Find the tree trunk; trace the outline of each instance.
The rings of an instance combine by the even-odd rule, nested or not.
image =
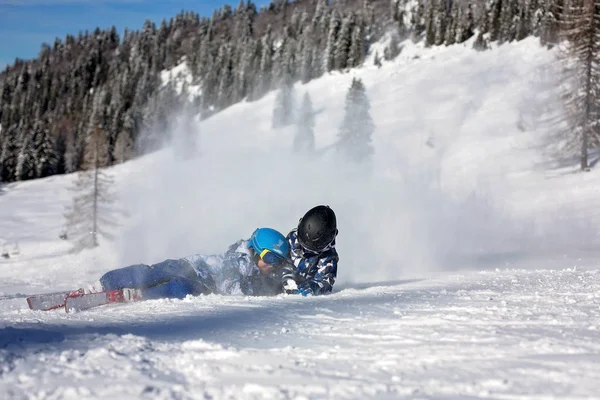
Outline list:
[[[587,0],[587,10],[589,19],[588,44],[586,63],[586,88],[585,94],[586,98],[585,123],[582,132],[581,159],[581,170],[584,171],[589,168],[588,161],[588,152],[589,132],[592,119],[591,111],[595,96],[592,96],[592,81],[594,57],[595,35],[595,0]]]
[[[98,196],[98,181],[99,159],[99,134],[96,130],[95,137],[95,153],[96,151],[95,160],[94,179],[93,212],[93,229],[92,233],[93,245],[94,247],[98,246],[97,233]]]

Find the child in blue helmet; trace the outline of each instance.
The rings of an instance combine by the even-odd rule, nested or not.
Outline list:
[[[124,289],[125,297],[140,299],[181,298],[191,295],[210,294],[268,296],[283,293],[282,281],[293,274],[293,267],[290,263],[290,246],[285,237],[279,232],[270,228],[260,228],[255,230],[250,239],[237,241],[223,254],[206,256],[202,255],[194,255],[178,259],[169,259],[153,265],[138,264],[109,271],[100,278],[102,290]]]
[[[339,257],[335,247],[335,240],[338,232],[335,212],[328,206],[320,205],[309,210],[300,220],[297,228],[292,230],[287,236],[291,251],[291,258],[295,268],[295,275],[284,276],[285,281],[284,290],[287,294],[318,295],[331,293],[337,274],[337,268]]]

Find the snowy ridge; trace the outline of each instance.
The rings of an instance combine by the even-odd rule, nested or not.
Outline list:
[[[588,398],[596,396],[599,366],[600,287],[596,228],[600,222],[598,172],[577,173],[571,163],[557,164],[545,156],[546,140],[540,118],[555,107],[543,74],[553,57],[532,38],[479,53],[464,45],[427,49],[407,42],[397,59],[378,68],[370,63],[348,73],[337,72],[295,88],[298,98],[309,92],[316,112],[316,147],[323,150],[335,143],[346,91],[353,77],[364,80],[375,124],[373,173],[366,176],[328,156],[309,160],[289,152],[296,128],[270,129],[275,92],[256,102],[239,103],[197,125],[198,155],[183,159],[174,147],[113,167],[118,195],[129,216],[118,220],[114,241],[102,240],[100,248],[71,255],[69,243],[59,239],[73,174],[8,185],[0,195],[0,237],[9,248],[18,242],[20,253],[0,261],[0,391],[9,399],[119,399],[124,398],[180,399],[512,398]],[[216,254],[258,226],[271,226],[285,232],[294,227],[302,213],[317,202],[331,205],[338,215],[340,272],[332,296],[313,298],[286,296],[259,298],[206,296],[104,307],[72,315],[61,312],[33,312],[26,307],[25,295],[93,285],[102,273],[119,266],[193,254]],[[188,78],[180,65],[182,82]]]

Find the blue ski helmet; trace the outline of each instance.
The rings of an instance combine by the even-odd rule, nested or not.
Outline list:
[[[249,240],[249,244],[260,257],[262,259],[269,264],[274,265],[279,264],[285,260],[290,258],[290,246],[285,236],[276,230],[269,228],[258,228],[253,233]]]

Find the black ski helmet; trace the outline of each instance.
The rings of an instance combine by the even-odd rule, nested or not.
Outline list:
[[[335,238],[338,232],[337,225],[336,216],[334,212],[329,206],[319,205],[309,210],[300,220],[298,226],[298,241],[304,248],[318,253],[324,250]]]

